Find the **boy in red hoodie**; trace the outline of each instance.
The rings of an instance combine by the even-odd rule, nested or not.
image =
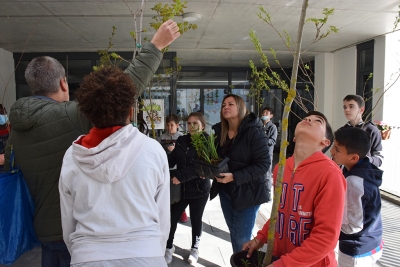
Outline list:
[[[297,266],[328,267],[337,266],[334,252],[340,232],[345,198],[346,182],[338,166],[324,154],[329,148],[333,142],[333,132],[326,118],[322,113],[315,111],[310,111],[303,120],[295,128],[295,147],[293,156],[286,160],[282,188],[282,194],[278,210],[273,255],[273,262],[267,267]],[[257,236],[243,245],[242,250],[248,250],[248,258],[256,250],[260,248],[267,242],[269,225],[268,220],[262,230],[258,232]],[[277,177],[278,166],[275,166],[273,178]]]

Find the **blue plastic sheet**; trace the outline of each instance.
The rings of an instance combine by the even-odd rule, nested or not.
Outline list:
[[[34,231],[33,224],[34,203],[33,202],[21,171],[18,170],[0,175],[0,264],[11,265],[23,254],[39,244]]]

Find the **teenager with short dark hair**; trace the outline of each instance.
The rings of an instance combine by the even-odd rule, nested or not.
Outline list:
[[[331,150],[332,159],[337,163],[344,166],[343,172],[347,182],[346,200],[340,237],[339,238],[339,267],[359,267],[374,266],[375,262],[382,256],[382,250],[383,246],[382,237],[381,198],[379,187],[382,183],[382,178],[383,172],[370,162],[366,156],[370,149],[370,138],[368,133],[361,129],[353,127],[342,128],[335,132],[335,138],[334,145]]]
[[[367,155],[371,163],[377,167],[381,166],[383,161],[382,148],[382,138],[380,133],[378,129],[375,124],[371,121],[365,122],[362,120],[362,116],[365,110],[365,101],[361,96],[357,95],[347,95],[343,100],[343,104],[344,114],[348,121],[343,127],[355,127],[360,128],[364,130],[369,133],[370,137],[371,146],[370,150]]]
[[[293,156],[286,160],[283,177],[281,201],[278,208],[273,255],[274,262],[267,267],[301,266],[324,267],[336,267],[335,250],[341,227],[345,197],[346,183],[339,167],[329,158],[322,153],[331,147],[333,139],[333,132],[325,116],[317,111],[310,111],[302,121],[298,123],[295,129],[295,146]],[[248,250],[248,257],[268,241],[269,220],[256,235],[256,237],[243,245],[243,250]],[[274,180],[277,179],[278,165],[274,170]]]
[[[183,133],[179,132],[179,120],[178,116],[174,114],[171,114],[166,117],[166,133],[162,134],[160,140],[161,144],[167,153],[168,154],[170,154],[175,147],[176,139],[177,141],[178,137],[183,135]],[[181,215],[180,219],[179,221],[183,223],[189,222],[188,221],[188,217],[186,211],[184,211]]]
[[[163,133],[160,138],[160,141],[162,145],[168,154],[174,149],[175,142],[178,138],[178,137],[183,135],[184,134],[178,131],[179,127],[179,120],[178,116],[174,114],[171,114],[166,117],[166,133]]]
[[[274,115],[274,112],[272,108],[268,107],[264,107],[260,119],[262,120],[263,124],[263,128],[265,133],[267,137],[267,143],[269,150],[269,155],[271,158],[271,164],[267,174],[268,178],[268,182],[267,184],[268,190],[268,194],[271,195],[272,177],[272,171],[273,153],[277,138],[277,128],[272,119]],[[269,196],[270,200],[271,196]]]

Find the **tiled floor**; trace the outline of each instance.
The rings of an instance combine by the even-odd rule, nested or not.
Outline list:
[[[208,202],[203,218],[203,234],[200,245],[200,257],[198,263],[193,265],[199,267],[231,266],[229,262],[232,251],[229,234],[228,230],[223,217],[218,198]],[[383,200],[382,212],[385,244],[383,256],[376,266],[392,267],[400,265],[400,206],[395,205],[387,201]],[[183,224],[179,224],[176,233],[174,241],[176,249],[173,260],[169,267],[191,266],[187,261],[191,244],[191,231],[190,222]],[[40,248],[38,247],[23,255],[12,267],[40,267]],[[269,217],[271,208],[271,204],[264,204],[261,207],[253,233],[263,226],[265,219]]]

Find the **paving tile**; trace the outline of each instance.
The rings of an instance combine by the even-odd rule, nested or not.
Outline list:
[[[202,247],[200,244],[200,250],[199,248],[200,255],[198,263],[196,266],[224,266],[225,264],[221,254],[220,248],[217,246],[206,246]]]
[[[210,220],[209,223],[213,232],[218,232],[220,231],[229,232],[229,229],[224,219],[219,219],[221,220]]]
[[[173,244],[176,246],[186,249],[190,249],[191,245],[191,233],[184,233],[176,232],[174,237]]]
[[[224,220],[224,217],[222,212],[219,208],[219,210],[206,210],[203,215],[203,221],[216,220]]]
[[[233,253],[233,250],[231,244],[228,245],[230,246],[224,246],[220,247],[221,254],[225,265],[221,265],[224,266],[231,266],[230,262],[230,258]]]
[[[232,254],[229,231],[224,219],[218,198],[208,202],[205,211],[203,218],[203,233],[200,244],[200,257],[198,263],[194,264],[195,267],[227,267],[231,266],[229,261]],[[382,199],[382,213],[384,232],[383,236],[385,243],[384,251],[382,257],[375,266],[382,266],[387,267],[400,266],[400,243],[397,241],[400,240],[400,226],[399,222],[400,214],[400,207]],[[172,263],[168,267],[186,267],[191,266],[187,261],[190,252],[191,242],[191,226],[190,219],[188,223],[178,223],[178,225],[174,240],[174,244],[176,248]],[[12,267],[40,267],[41,255],[41,248],[37,247],[23,255]],[[271,202],[261,205],[253,233],[254,235],[261,228],[269,216],[272,205]],[[0,265],[0,267],[5,267],[5,265]]]
[[[201,239],[200,246],[200,247],[217,246],[231,246],[230,237],[229,233],[225,232],[214,232],[211,234],[203,232]]]

